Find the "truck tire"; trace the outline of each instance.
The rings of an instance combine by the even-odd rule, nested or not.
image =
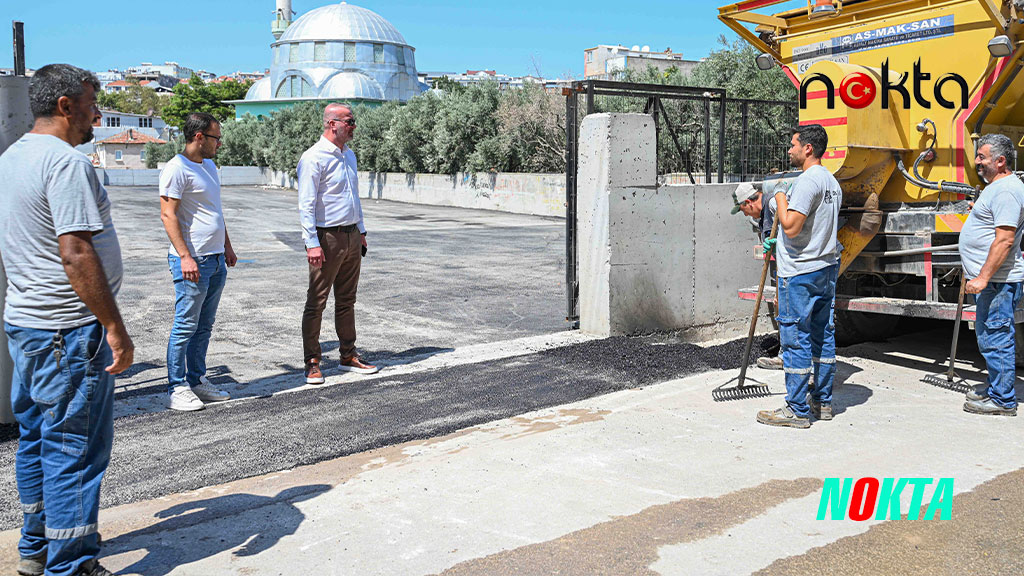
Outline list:
[[[847,346],[863,342],[884,340],[892,335],[899,320],[899,316],[850,311],[836,309],[834,316],[836,346]],[[1024,338],[1024,334],[1018,333],[1018,339]]]

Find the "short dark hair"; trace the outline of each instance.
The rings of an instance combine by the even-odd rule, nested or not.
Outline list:
[[[797,136],[798,141],[803,145],[811,145],[814,158],[821,159],[828,145],[828,137],[824,128],[818,124],[808,124],[795,127],[791,132]]]
[[[190,113],[186,118],[183,128],[183,132],[186,142],[192,142],[197,133],[203,133],[214,124],[221,124],[213,115],[206,113]]]
[[[95,75],[88,71],[68,64],[49,64],[36,71],[30,80],[29,87],[30,107],[34,118],[45,118],[55,116],[59,98],[66,97],[76,101],[85,91],[84,85],[89,84],[98,92],[101,88],[98,80]]]

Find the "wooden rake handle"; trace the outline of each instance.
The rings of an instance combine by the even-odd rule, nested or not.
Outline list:
[[[738,387],[743,387],[753,340],[755,333],[763,292],[767,278],[771,260],[771,251],[765,254],[758,291],[745,348],[743,361],[738,379]],[[772,227],[769,239],[776,239],[778,224],[778,219],[776,214]]]

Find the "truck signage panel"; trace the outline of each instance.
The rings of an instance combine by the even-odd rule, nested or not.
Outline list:
[[[829,41],[819,42],[793,48],[793,62],[815,59],[828,59],[832,57],[898,45],[912,43],[952,35],[954,31],[954,15],[946,15],[864,31],[833,38]]]

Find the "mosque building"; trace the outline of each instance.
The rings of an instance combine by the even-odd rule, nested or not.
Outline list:
[[[271,24],[275,40],[272,44],[272,61],[269,74],[253,84],[243,100],[231,101],[239,118],[246,114],[261,115],[307,100],[370,104],[391,101],[405,102],[428,88],[417,80],[415,50],[392,24],[373,11],[343,2],[313,9],[292,22],[291,0],[277,0],[276,20]]]

